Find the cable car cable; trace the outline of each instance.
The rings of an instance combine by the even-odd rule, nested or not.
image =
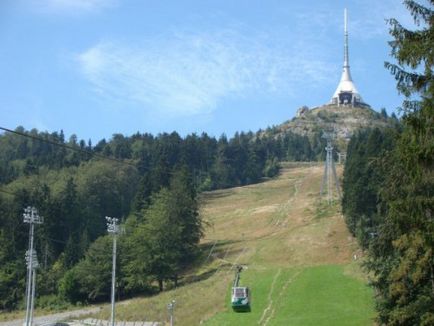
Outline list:
[[[85,149],[74,147],[73,146],[57,142],[52,140],[46,139],[36,136],[16,131],[3,127],[0,126],[0,130],[1,130],[21,136],[47,143],[75,151],[83,153],[99,158],[113,161],[119,163],[137,167],[136,164],[121,160],[116,158],[110,157],[93,152]]]

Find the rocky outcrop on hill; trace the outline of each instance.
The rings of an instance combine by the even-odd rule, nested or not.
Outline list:
[[[310,109],[304,106],[297,111],[297,116],[291,120],[273,128],[273,134],[283,134],[290,132],[304,136],[306,136],[310,139],[316,137],[324,131],[334,131],[336,135],[336,145],[342,150],[346,150],[346,144],[353,134],[358,130],[365,128],[373,128],[377,127],[382,128],[398,123],[398,119],[388,117],[384,110],[381,114],[367,106],[359,107],[328,105],[323,106]]]

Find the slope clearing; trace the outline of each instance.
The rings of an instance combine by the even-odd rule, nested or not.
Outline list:
[[[259,184],[205,193],[202,197],[202,216],[208,224],[203,242],[203,258],[200,266],[184,279],[184,285],[151,298],[134,299],[117,306],[118,320],[167,320],[166,306],[172,299],[176,299],[175,316],[176,325],[355,325],[371,325],[374,315],[372,295],[354,257],[358,249],[356,242],[348,232],[337,204],[330,207],[320,200],[318,195],[323,169],[322,165],[296,164],[285,164],[279,177]],[[248,313],[234,313],[229,306],[230,288],[234,274],[234,263],[247,266],[241,276],[241,283],[250,287],[252,292],[252,311]]]

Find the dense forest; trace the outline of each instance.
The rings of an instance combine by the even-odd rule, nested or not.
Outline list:
[[[25,254],[28,246],[29,226],[23,222],[24,207],[34,206],[44,218],[44,223],[36,226],[35,243],[40,267],[37,271],[37,305],[42,306],[56,306],[66,303],[79,303],[107,300],[110,294],[111,252],[111,238],[107,234],[105,215],[121,219],[125,232],[120,236],[117,291],[122,297],[162,290],[165,284],[171,286],[177,283],[180,273],[195,261],[199,253],[198,243],[202,235],[203,223],[199,216],[197,194],[203,191],[253,183],[264,177],[272,177],[278,173],[278,162],[282,160],[314,160],[321,157],[324,146],[319,134],[312,142],[305,137],[289,133],[279,136],[260,131],[256,133],[238,133],[229,139],[224,135],[217,139],[206,134],[182,137],[176,133],[154,135],[137,133],[131,136],[116,134],[108,141],[103,139],[94,145],[89,141],[80,140],[73,134],[67,141],[62,131],[50,133],[19,128],[0,134],[0,309],[14,309],[23,304],[26,271]]]
[[[386,66],[396,78],[399,91],[406,96],[403,106],[402,129],[380,130],[367,130],[356,135],[350,140],[344,175],[343,211],[349,228],[366,250],[367,256],[365,267],[371,276],[371,281],[376,290],[376,298],[378,314],[378,323],[382,325],[434,325],[434,123],[434,77],[433,73],[434,59],[434,1],[427,1],[429,8],[422,6],[414,1],[404,1],[421,30],[412,31],[405,28],[397,21],[391,18],[392,54],[397,60],[397,64],[386,63]]]

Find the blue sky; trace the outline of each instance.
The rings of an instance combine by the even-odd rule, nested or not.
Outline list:
[[[316,107],[329,101],[340,79],[343,59],[343,9],[349,8],[350,65],[353,79],[364,100],[377,110],[385,107],[390,114],[403,100],[396,91],[394,78],[384,68],[384,61],[391,60],[387,43],[390,39],[385,19],[393,17],[408,25],[412,21],[400,0],[358,0],[346,1],[306,0],[302,1],[250,0],[1,0],[0,5],[0,106],[1,126],[11,128],[22,126],[51,132],[63,129],[67,136],[75,133],[78,137],[95,142],[119,132],[130,136],[137,131],[154,133],[177,131],[182,135],[205,132],[215,136],[225,133],[230,136],[236,131],[253,131],[291,119],[302,105]]]

